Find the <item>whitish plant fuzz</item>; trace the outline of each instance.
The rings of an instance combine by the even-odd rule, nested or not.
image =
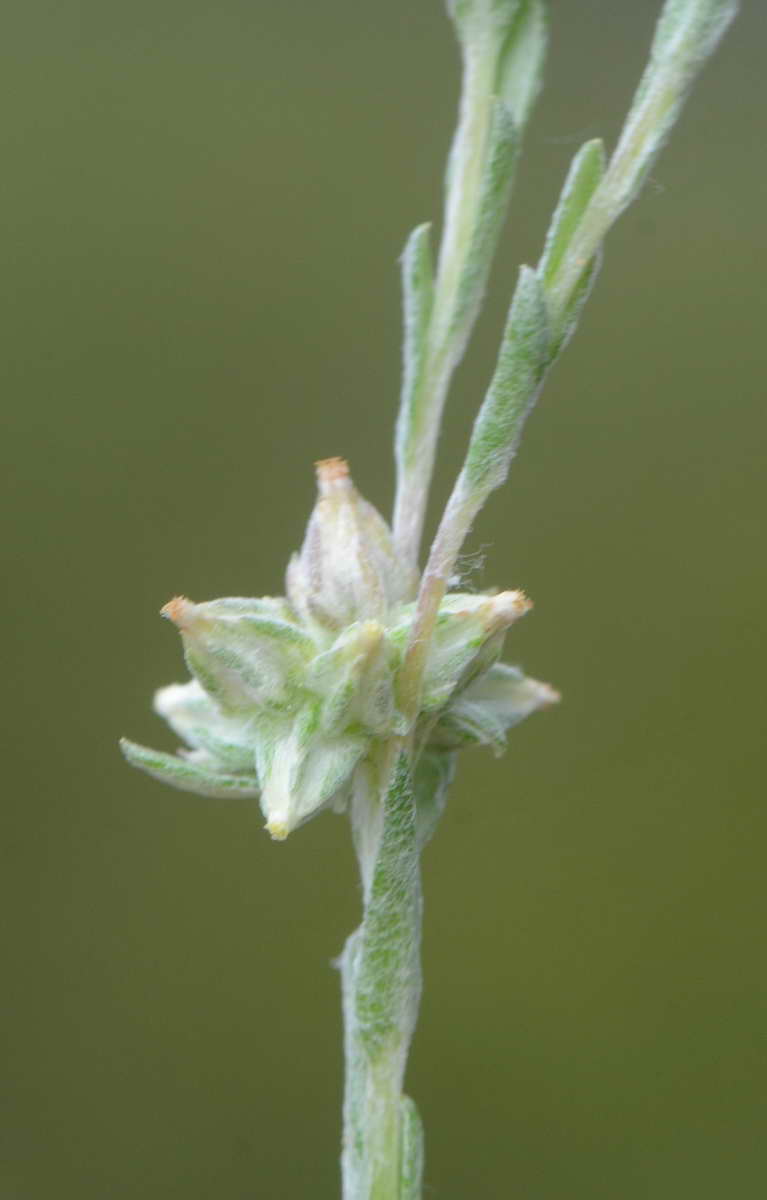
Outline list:
[[[440,248],[433,270],[429,225],[414,230],[403,254],[404,371],[395,443],[397,482],[393,527],[357,492],[343,459],[318,463],[318,497],[301,550],[289,560],[284,597],[228,598],[198,604],[177,596],[162,611],[180,630],[192,680],[160,689],[154,707],[186,745],[174,755],[122,741],[127,760],[165,783],[206,796],[258,798],[271,836],[278,841],[324,808],[349,813],[362,884],[363,920],[341,955],[346,1066],[342,1167],[344,1200],[420,1200],[423,1174],[423,1138],[417,1109],[401,1090],[420,997],[420,853],[444,810],[458,749],[483,744],[500,753],[512,725],[558,699],[554,690],[499,660],[506,632],[531,606],[521,591],[476,595],[449,590],[458,554],[480,508],[508,474],[523,428],[553,363],[572,335],[597,274],[605,235],[639,190],[668,135],[697,73],[737,12],[737,0],[665,0],[648,63],[612,157],[598,140],[587,142],[572,160],[537,268],[521,267],[494,374],[475,421],[467,452],[422,571],[418,567],[423,524],[445,399],[479,310],[519,156],[521,136],[540,86],[547,41],[543,0],[447,0],[463,60],[463,86],[456,134],[449,157]]]
[[[399,562],[386,521],[355,489],[345,461],[333,459],[317,464],[318,496],[301,551],[290,559],[285,598],[228,598],[198,604],[177,596],[161,612],[179,628],[192,681],[159,689],[154,707],[188,747],[173,755],[122,742],[128,761],[176,787],[210,796],[237,794],[259,797],[270,835],[278,841],[325,807],[346,812],[359,766],[363,775],[385,741],[413,733],[397,702],[396,681],[414,618],[412,570]],[[484,596],[453,593],[443,603],[424,674],[421,724],[429,751],[487,742],[498,748],[508,727],[552,701],[553,691],[511,668],[495,668],[507,628],[530,607],[520,592]]]

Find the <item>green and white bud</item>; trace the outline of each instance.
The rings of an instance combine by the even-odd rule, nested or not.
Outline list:
[[[430,714],[444,706],[455,692],[493,664],[501,653],[505,635],[509,627],[533,606],[521,591],[506,591],[493,596],[450,592],[441,603],[424,672],[421,710]],[[398,642],[407,642],[413,613],[407,611],[404,619],[391,636]]]
[[[185,745],[174,755],[123,742],[123,751],[131,763],[175,787],[205,795],[259,797],[270,835],[279,840],[324,808],[345,809],[357,780],[363,778],[383,740],[406,736],[411,730],[397,703],[397,681],[415,617],[413,578],[395,554],[389,529],[377,511],[357,494],[344,461],[333,458],[317,465],[319,494],[300,554],[293,557],[287,573],[288,597],[224,598],[199,604],[178,596],[161,610],[180,630],[192,681],[159,689],[154,706]],[[452,751],[468,744],[488,744],[499,751],[508,728],[533,710],[551,702],[554,693],[510,667],[495,667],[508,627],[531,607],[525,596],[519,591],[487,595],[451,593],[442,600],[424,671],[420,726],[429,743],[414,777],[418,794],[431,790],[437,798],[428,811],[419,801],[419,839],[426,840],[438,817],[452,766]],[[445,787],[431,786],[444,776]]]
[[[262,791],[260,799],[268,831],[274,840],[284,840],[292,830],[333,802],[350,783],[354,769],[369,747],[370,739],[362,734],[327,736],[318,730],[319,717],[317,705],[309,705],[289,722],[261,722],[256,732],[256,764]]]
[[[428,744],[444,750],[455,750],[472,745],[489,745],[498,756],[505,748],[507,731],[535,711],[559,702],[559,694],[549,685],[527,677],[518,668],[505,664],[497,663],[472,682],[450,702],[432,731]]]
[[[182,636],[187,664],[205,690],[225,712],[251,713],[257,707],[283,709],[293,698],[316,646],[310,636],[294,624],[276,615],[274,602],[231,598],[196,604],[183,597],[176,597],[162,609],[162,613],[178,627]]]
[[[394,686],[397,655],[382,625],[375,621],[362,621],[351,626],[340,635],[329,649],[316,657],[309,667],[306,678],[307,686],[322,699],[321,720],[322,728],[330,732],[356,727],[371,735],[383,736],[407,732],[395,707]]]
[[[301,551],[291,559],[287,570],[286,585],[288,600],[302,621],[310,627],[336,633],[358,620],[374,620],[384,623],[393,607],[412,598],[415,590],[414,574],[400,562],[395,552],[389,527],[375,508],[360,496],[351,479],[347,463],[338,457],[317,463],[318,499],[309,521]]]

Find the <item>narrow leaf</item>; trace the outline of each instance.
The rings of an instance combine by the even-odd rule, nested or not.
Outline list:
[[[383,826],[357,949],[354,1002],[356,1030],[370,1057],[375,1057],[391,1038],[400,1037],[406,1045],[414,1027],[420,988],[420,971],[418,951],[421,901],[414,797],[408,762],[403,754],[396,767],[391,784],[383,801]]]
[[[545,290],[555,285],[558,269],[583,216],[605,173],[605,160],[604,145],[599,138],[584,144],[573,159],[547,234],[543,253],[537,272]],[[569,301],[561,312],[553,305],[549,305],[552,343],[550,348],[552,360],[558,355],[574,331],[582,308],[590,292],[599,270],[601,255],[601,248],[585,266]]]
[[[424,1162],[424,1140],[422,1123],[416,1105],[410,1097],[403,1095],[400,1100],[400,1179],[398,1200],[422,1200],[422,1182]]]
[[[518,12],[500,57],[498,92],[509,110],[517,127],[521,131],[526,124],[532,108],[542,85],[544,63],[547,45],[547,31],[546,14],[542,0],[525,0]]]
[[[665,143],[678,116],[695,77],[715,48],[738,11],[738,0],[668,0],[657,24],[648,63],[639,85],[612,161],[609,175],[612,221],[616,218],[637,195],[655,159]]]
[[[260,792],[255,776],[223,774],[180,757],[151,749],[121,738],[120,747],[127,761],[161,782],[166,783],[178,789],[213,798],[227,798],[234,795],[257,798]]]
[[[447,0],[447,11],[455,25],[459,38],[462,42],[473,38],[496,34],[504,35],[512,26],[518,15],[519,9],[524,0]]]
[[[643,86],[659,63],[666,59],[676,59],[687,62],[687,70],[694,72],[713,51],[738,11],[740,0],[667,0],[655,29],[647,71],[636,97],[641,98]]]
[[[494,106],[482,179],[477,220],[464,263],[451,324],[452,331],[456,339],[454,353],[457,359],[461,356],[481,303],[508,203],[519,147],[519,136],[510,110],[500,99]]]
[[[402,257],[403,322],[404,326],[402,394],[396,434],[396,449],[398,466],[401,471],[407,458],[414,427],[418,418],[418,398],[427,356],[429,324],[433,300],[433,272],[430,242],[431,224],[419,225],[409,236]]]
[[[530,267],[522,267],[510,310],[494,375],[475,422],[462,474],[469,491],[474,497],[485,496],[505,481],[528,412],[535,403],[549,358],[549,334],[545,296],[536,274]]]
[[[605,168],[605,158],[604,145],[601,139],[595,139],[584,144],[573,159],[546,237],[543,254],[537,269],[540,280],[546,287],[551,284],[564,254],[589,202],[604,174]]]
[[[433,835],[446,806],[448,792],[455,772],[455,755],[442,749],[429,748],[420,755],[414,777],[414,795],[416,811],[416,833],[418,846],[421,850]]]

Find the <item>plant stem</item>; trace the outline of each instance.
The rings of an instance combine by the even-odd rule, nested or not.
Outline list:
[[[380,766],[361,778],[353,800],[353,826],[362,882],[364,911],[362,925],[346,942],[341,961],[345,1042],[344,1140],[342,1158],[343,1200],[419,1200],[422,1153],[420,1125],[413,1103],[401,1094],[407,1055],[415,1025],[421,990],[420,946],[421,934],[421,895],[414,798],[409,763],[399,741],[387,745]]]

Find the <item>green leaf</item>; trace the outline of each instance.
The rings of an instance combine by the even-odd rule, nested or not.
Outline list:
[[[656,25],[647,69],[635,97],[635,104],[641,101],[648,83],[661,64],[669,60],[685,66],[687,72],[692,75],[711,54],[739,10],[739,0],[667,0]]]
[[[261,794],[255,775],[235,775],[217,771],[181,757],[150,749],[122,738],[119,745],[127,761],[159,781],[179,789],[212,798],[227,798],[231,796],[257,797]]]
[[[542,85],[544,63],[547,45],[547,27],[545,7],[542,0],[524,0],[515,17],[499,59],[497,92],[507,106],[517,128],[521,131],[526,124]]]
[[[605,154],[602,139],[596,139],[584,144],[573,159],[546,237],[543,254],[537,269],[538,276],[546,290],[556,283],[557,271],[584,214],[605,173]],[[582,307],[588,297],[600,265],[599,251],[584,268],[572,297],[562,312],[555,311],[554,306],[549,304],[552,343],[550,348],[552,361],[562,349],[575,329]]]
[[[430,748],[423,752],[418,762],[414,776],[414,795],[416,811],[416,829],[418,848],[422,849],[431,838],[445,809],[449,788],[455,773],[455,755],[444,750]]]
[[[420,986],[419,946],[421,896],[419,878],[415,807],[412,781],[406,757],[401,755],[383,803],[381,840],[372,875],[363,924],[359,932],[354,965],[353,1000],[356,1032],[371,1059],[381,1054],[392,1039],[399,1038],[407,1042],[414,1026]]]
[[[509,314],[494,375],[475,422],[463,470],[465,483],[473,497],[483,497],[504,482],[528,413],[536,401],[549,359],[549,330],[545,297],[537,274],[530,267],[522,267]]]
[[[448,10],[457,30],[458,36],[465,49],[486,56],[495,52],[497,56],[494,91],[507,107],[517,127],[521,130],[526,123],[542,82],[542,71],[547,45],[547,25],[544,0],[448,0]]]
[[[539,277],[545,287],[550,286],[554,279],[558,268],[581,218],[605,172],[605,156],[604,145],[601,139],[595,139],[584,144],[573,158],[546,237],[543,254],[537,269]]]
[[[400,1100],[400,1180],[398,1200],[422,1200],[422,1182],[424,1162],[424,1142],[422,1122],[415,1103],[410,1097],[403,1095]]]
[[[738,0],[668,0],[657,23],[649,59],[621,134],[610,168],[611,220],[615,219],[638,194],[655,159],[665,143],[677,119],[694,79],[738,12]]]
[[[480,196],[476,223],[463,266],[451,322],[451,331],[456,339],[454,353],[457,358],[461,356],[481,303],[508,203],[519,147],[518,131],[510,111],[503,101],[499,100],[494,104],[480,188]]]
[[[474,37],[494,34],[504,36],[513,25],[518,13],[522,0],[447,0],[447,11],[455,25],[461,41]]]
[[[418,419],[418,398],[428,351],[428,333],[433,301],[433,272],[430,239],[431,224],[419,225],[409,236],[402,257],[403,322],[404,326],[403,359],[403,379],[400,409],[397,423],[396,442],[397,461],[401,471],[407,458],[414,427]]]

